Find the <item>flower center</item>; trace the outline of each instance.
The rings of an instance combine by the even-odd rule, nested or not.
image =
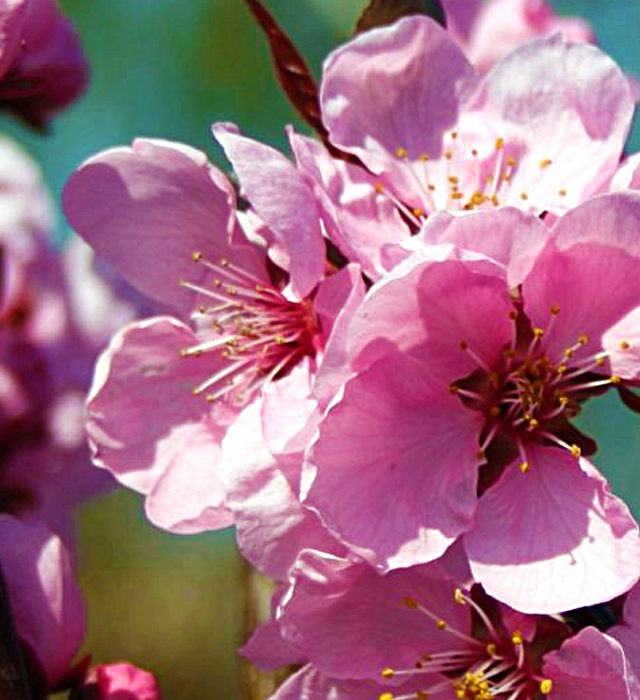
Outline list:
[[[376,186],[376,191],[389,197],[402,212],[406,218],[419,228],[427,215],[440,210],[454,210],[467,211],[490,208],[508,204],[529,208],[540,214],[534,202],[530,202],[530,193],[517,184],[523,179],[518,176],[521,161],[527,147],[514,138],[497,137],[492,143],[487,137],[476,134],[465,137],[459,130],[444,134],[442,154],[434,159],[428,153],[413,154],[401,146],[396,149],[394,155],[401,163],[401,170],[405,177],[403,188],[408,188],[410,192],[400,192],[394,185],[394,176],[387,181],[383,178]],[[553,173],[553,161],[549,158],[542,158],[537,165],[534,181]],[[561,199],[567,196],[567,190],[562,187],[555,190],[555,196]]]
[[[225,360],[224,365],[192,390],[195,395],[204,395],[210,403],[222,398],[241,404],[250,399],[261,387],[287,373],[305,356],[315,356],[318,347],[319,323],[310,300],[290,301],[274,286],[265,283],[246,271],[223,259],[216,263],[206,260],[201,253],[193,253],[192,259],[212,273],[211,280],[201,285],[182,281],[181,285],[198,294],[203,303],[192,316],[199,343],[182,351],[183,356],[192,357],[214,352]]]
[[[422,614],[430,620],[443,635],[443,650],[420,656],[413,668],[404,669],[386,668],[381,671],[383,679],[415,680],[422,676],[442,675],[442,680],[425,688],[399,695],[389,692],[382,693],[377,700],[425,700],[450,688],[452,692],[451,699],[464,700],[530,700],[535,697],[550,695],[553,685],[553,681],[540,675],[528,652],[528,644],[520,632],[508,633],[497,619],[497,626],[489,614],[466,592],[456,588],[453,598],[458,605],[470,607],[475,617],[472,634],[468,634],[452,626],[438,616],[415,598],[406,596],[403,601],[405,606]],[[446,650],[448,637],[455,646]]]
[[[582,403],[589,397],[601,394],[611,387],[622,384],[620,377],[601,374],[607,355],[603,350],[590,354],[588,350],[589,338],[583,333],[557,357],[551,356],[545,349],[544,337],[549,334],[560,312],[560,307],[551,307],[547,329],[533,328],[522,310],[522,304],[518,303],[509,317],[514,321],[513,341],[503,351],[500,361],[493,367],[487,366],[463,340],[459,347],[474,357],[480,365],[477,371],[451,385],[450,390],[459,396],[465,405],[484,414],[485,424],[480,437],[479,457],[484,457],[487,449],[499,438],[516,447],[521,459],[520,468],[523,473],[528,471],[527,446],[533,444],[556,445],[568,450],[574,458],[595,452],[595,443],[568,422],[580,412]],[[631,347],[625,341],[620,348]]]

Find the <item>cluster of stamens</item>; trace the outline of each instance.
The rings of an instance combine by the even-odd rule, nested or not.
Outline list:
[[[488,448],[497,436],[507,438],[516,445],[521,459],[520,468],[524,474],[530,469],[530,463],[527,457],[527,446],[532,443],[556,445],[569,451],[576,459],[583,454],[580,446],[563,438],[568,421],[580,412],[581,404],[590,396],[601,394],[607,389],[622,382],[619,376],[602,374],[607,356],[606,351],[588,352],[589,338],[583,333],[557,357],[551,357],[545,352],[543,338],[551,331],[560,308],[555,306],[550,309],[550,318],[547,328],[531,328],[517,322],[521,312],[514,309],[510,316],[514,323],[513,337],[509,346],[503,350],[501,361],[497,367],[488,366],[463,340],[460,344],[460,349],[470,354],[480,368],[470,376],[451,385],[451,392],[458,395],[466,406],[484,413],[486,420],[481,436],[478,457],[483,459]],[[629,350],[630,344],[623,340],[620,344],[621,350]]]
[[[406,148],[398,146],[394,155],[406,165],[406,171],[415,186],[414,197],[405,198],[380,181],[376,186],[376,191],[389,197],[408,220],[418,227],[429,214],[439,210],[459,210],[468,211],[484,208],[491,208],[506,204],[526,203],[530,198],[527,191],[513,192],[512,184],[519,166],[519,146],[500,137],[495,140],[493,152],[486,157],[481,158],[478,149],[467,147],[458,131],[453,131],[445,135],[442,155],[433,159],[427,152],[412,158]],[[552,158],[542,158],[537,165],[540,173],[548,171],[553,164]],[[557,190],[557,197],[565,197],[568,190],[561,188]],[[415,200],[416,193],[420,200],[419,205]]]
[[[182,280],[181,285],[197,294],[202,303],[192,317],[200,342],[180,352],[185,357],[195,357],[214,352],[225,360],[224,365],[193,389],[194,395],[204,395],[209,402],[224,398],[236,403],[244,403],[261,387],[291,370],[305,355],[315,355],[318,330],[318,322],[311,303],[307,300],[290,301],[276,288],[224,259],[217,262],[208,261],[201,253],[193,253],[192,260],[204,267],[211,278],[200,285]]]
[[[425,688],[399,695],[390,691],[382,693],[377,700],[425,700],[450,688],[453,692],[452,697],[461,700],[529,700],[540,695],[549,696],[553,688],[552,680],[541,675],[531,661],[527,652],[527,643],[521,633],[517,631],[510,633],[496,627],[487,613],[471,596],[460,589],[455,589],[454,599],[457,604],[470,607],[478,620],[481,631],[470,634],[451,625],[413,597],[404,597],[403,605],[426,616],[443,635],[443,651],[423,655],[418,658],[413,668],[400,669],[388,667],[382,670],[381,675],[386,680],[397,678],[407,681],[427,675],[442,674],[442,679]],[[446,634],[455,639],[457,648],[446,651]]]

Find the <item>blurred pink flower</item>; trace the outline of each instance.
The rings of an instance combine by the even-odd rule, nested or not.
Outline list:
[[[107,664],[101,664],[90,668],[82,687],[77,689],[72,696],[73,700],[160,700],[161,696],[160,690],[156,680],[152,674],[126,662]]]
[[[303,501],[319,513],[324,523],[351,548],[384,570],[432,561],[461,535],[476,579],[495,597],[525,612],[553,612],[596,603],[627,591],[640,576],[640,541],[637,527],[623,502],[611,495],[607,482],[584,457],[593,453],[597,445],[570,423],[586,399],[614,387],[632,408],[638,401],[628,387],[640,384],[640,198],[630,194],[596,197],[563,216],[552,230],[534,216],[509,208],[454,217],[444,214],[433,218],[420,235],[429,243],[372,287],[349,329],[352,378],[324,417],[303,474]]]
[[[62,15],[55,0],[8,0],[0,11],[0,106],[13,112],[30,125],[39,129],[45,128],[53,116],[76,100],[86,87],[89,79],[89,67],[84,57],[81,44],[70,20]]]
[[[82,596],[74,578],[70,554],[61,540],[42,523],[30,518],[22,520],[0,513],[0,559],[18,636],[24,645],[29,657],[37,665],[30,670],[37,670],[42,674],[41,682],[44,687],[51,688],[66,674],[72,659],[79,649],[83,639],[85,622]]]

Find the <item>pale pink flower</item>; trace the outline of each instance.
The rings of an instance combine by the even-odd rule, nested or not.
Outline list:
[[[0,106],[11,111],[35,128],[45,128],[53,116],[76,100],[85,89],[89,79],[89,67],[84,57],[80,41],[70,20],[62,15],[55,0],[8,0],[0,10]]]
[[[549,612],[597,603],[629,590],[640,574],[640,541],[637,527],[624,504],[612,495],[605,480],[586,458],[597,446],[570,423],[585,399],[615,387],[629,406],[638,402],[628,387],[637,385],[640,305],[640,199],[631,194],[597,197],[569,212],[551,229],[534,216],[509,208],[454,217],[440,214],[420,233],[428,244],[373,286],[350,327],[351,371],[355,373],[320,423],[319,438],[310,451],[303,479],[303,499],[344,542],[383,569],[404,567],[438,558],[456,538],[462,536],[474,577],[495,597],[525,612]]]
[[[241,217],[248,230],[245,234],[235,213],[235,193],[225,177],[199,152],[179,144],[138,140],[129,148],[112,149],[89,160],[69,179],[62,200],[71,225],[108,261],[146,295],[175,310],[185,321],[166,316],[131,324],[116,336],[98,364],[89,403],[88,431],[96,463],[111,470],[122,483],[147,495],[145,510],[154,523],[181,533],[227,526],[233,518],[225,503],[225,462],[235,463],[238,455],[233,424],[243,425],[242,411],[250,411],[271,383],[300,367],[299,381],[308,386],[343,310],[353,296],[362,298],[362,283],[353,265],[324,279],[324,246],[316,204],[310,187],[281,153],[241,136],[231,125],[218,125],[215,132],[231,159],[254,213]],[[299,429],[273,423],[269,434],[284,445]]]
[[[477,0],[444,0],[443,5],[447,14],[449,30],[465,52],[470,61],[479,72],[484,73],[511,51],[528,42],[541,36],[560,31],[566,39],[576,42],[596,43],[593,31],[586,21],[577,17],[563,17],[556,14],[551,4],[545,0],[488,0],[484,2]]]
[[[273,615],[282,636],[308,663],[275,694],[276,700],[343,698],[391,700],[448,699],[452,697],[505,700],[528,700],[549,696],[558,700],[598,700],[603,697],[636,700],[640,697],[640,684],[632,668],[633,647],[589,626],[576,633],[560,620],[517,613],[487,596],[480,588],[458,580],[439,562],[379,575],[363,562],[356,562],[315,551],[303,551],[290,573],[290,585]]]
[[[378,179],[377,190],[384,193],[417,228],[425,217],[436,211],[482,209],[508,204],[539,214],[546,211],[562,213],[590,195],[617,168],[634,110],[634,99],[627,78],[611,59],[591,45],[570,43],[557,34],[525,45],[501,60],[486,77],[480,78],[450,35],[429,18],[414,15],[389,26],[366,32],[333,52],[325,61],[320,96],[323,119],[333,144],[359,158]]]

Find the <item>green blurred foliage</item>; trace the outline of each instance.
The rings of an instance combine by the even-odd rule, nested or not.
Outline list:
[[[235,121],[247,134],[285,149],[284,124],[291,123],[302,129],[274,80],[266,42],[240,0],[60,0],[64,11],[75,21],[93,69],[92,83],[84,99],[56,121],[51,137],[41,138],[3,117],[1,127],[18,138],[39,160],[57,201],[66,178],[82,160],[102,149],[131,142],[137,135],[180,140],[205,150],[217,163],[227,167],[211,136],[209,127],[213,121]],[[232,531],[192,537],[177,537],[158,531],[145,521],[138,497],[120,491],[83,509],[80,531],[80,562],[89,615],[89,633],[85,647],[100,662],[128,659],[158,673],[166,700],[241,700],[235,649],[244,635],[243,565],[234,551]],[[621,408],[617,399],[611,395],[588,404],[580,424],[599,439],[602,450],[596,459],[615,489],[640,515],[640,491],[635,484],[640,464],[640,436],[638,418]],[[267,0],[269,8],[300,47],[318,78],[323,56],[349,36],[365,0]],[[604,3],[593,0],[558,0],[553,4],[564,14],[582,14],[596,27],[602,48],[616,58],[626,70],[640,72],[640,3]],[[630,143],[631,151],[640,148],[637,128]],[[61,238],[71,235],[60,216]]]

